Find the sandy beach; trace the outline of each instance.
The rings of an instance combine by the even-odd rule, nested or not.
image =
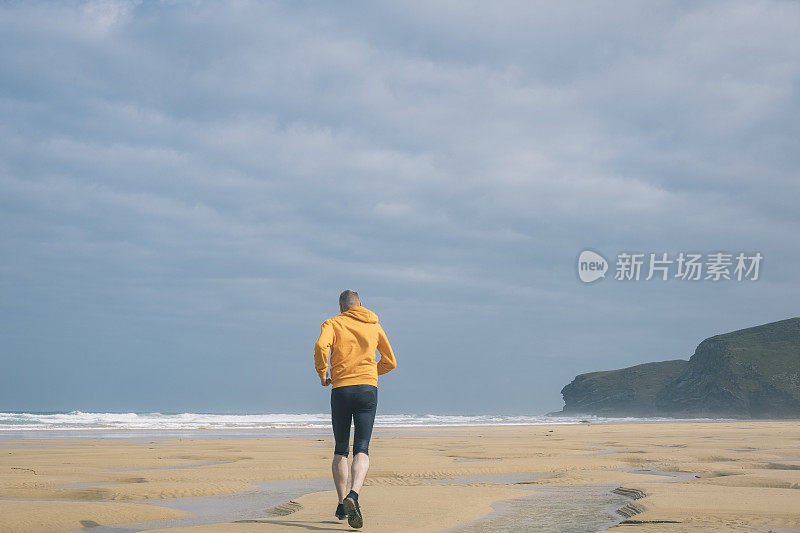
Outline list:
[[[376,429],[371,447],[371,467],[361,498],[366,531],[472,531],[513,530],[541,531],[615,529],[626,531],[800,531],[800,425],[796,422],[746,422],[698,422],[381,429]],[[167,529],[193,531],[345,531],[351,528],[333,517],[337,497],[329,477],[333,437],[317,435],[256,438],[176,438],[166,432],[149,438],[56,438],[0,440],[0,532],[95,530],[132,523],[127,531]],[[215,513],[198,517],[197,509],[215,507]]]

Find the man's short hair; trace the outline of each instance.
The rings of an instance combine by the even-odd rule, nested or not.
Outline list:
[[[360,300],[359,296],[357,292],[352,290],[345,290],[340,294],[339,299],[339,303],[341,308],[345,310],[360,304]]]

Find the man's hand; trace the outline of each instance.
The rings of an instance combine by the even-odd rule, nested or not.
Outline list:
[[[329,376],[325,375],[327,376],[322,377],[321,380],[321,384],[323,387],[328,385],[331,384],[331,380]]]

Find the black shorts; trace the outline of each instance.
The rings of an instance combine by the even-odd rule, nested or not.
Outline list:
[[[377,387],[373,385],[362,384],[332,388],[331,393],[331,410],[333,431],[335,439],[335,454],[347,457],[349,444],[351,419],[355,427],[353,447],[353,454],[362,453],[367,454],[377,408]]]

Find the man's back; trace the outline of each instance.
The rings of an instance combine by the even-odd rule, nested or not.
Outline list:
[[[315,369],[322,379],[326,375],[329,362],[332,388],[360,384],[377,385],[377,376],[387,373],[396,367],[396,361],[392,349],[375,313],[362,306],[357,305],[322,323],[320,336],[315,346]],[[377,348],[381,355],[380,361],[375,362],[375,352]],[[331,351],[329,360],[327,353]]]

